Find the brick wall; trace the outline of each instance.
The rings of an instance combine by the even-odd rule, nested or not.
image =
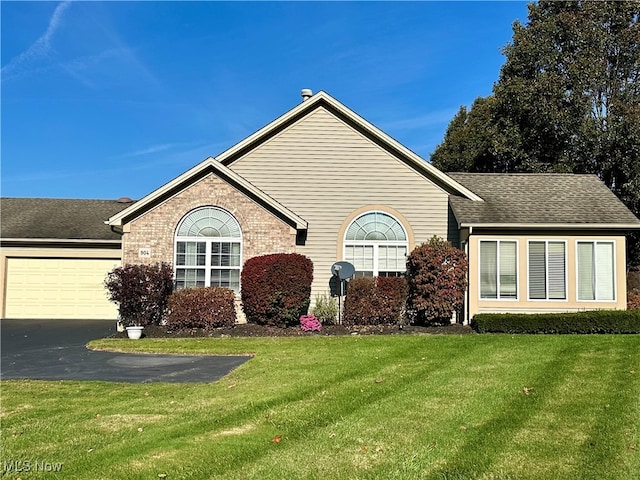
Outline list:
[[[241,192],[212,174],[205,177],[161,204],[155,207],[124,226],[124,234],[122,240],[123,263],[146,263],[165,262],[174,263],[174,235],[179,222],[191,210],[205,206],[216,206],[227,210],[236,218],[242,231],[242,263],[255,256],[273,253],[295,253],[295,230],[247,197]],[[141,249],[148,252],[147,256],[140,256]]]

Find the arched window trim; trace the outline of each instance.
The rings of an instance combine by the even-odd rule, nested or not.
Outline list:
[[[407,229],[397,217],[388,212],[380,210],[368,210],[357,215],[347,226],[344,233],[342,255],[345,260],[354,264],[356,268],[356,276],[399,276],[405,272],[406,258],[409,248],[408,233]],[[368,240],[364,239],[358,240],[348,238],[353,225],[361,219],[372,214],[380,215],[391,218],[400,229],[404,238],[400,240]],[[393,227],[387,225],[387,232]]]
[[[242,232],[238,221],[231,213],[224,209],[214,206],[203,206],[190,211],[178,223],[174,239],[174,271],[176,289],[200,286],[222,286],[232,289],[238,295],[240,291],[240,274],[243,250]],[[209,236],[206,232],[220,234],[221,230],[229,235],[215,236]],[[204,215],[208,210],[210,215]]]

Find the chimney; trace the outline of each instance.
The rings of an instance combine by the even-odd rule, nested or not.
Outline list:
[[[310,98],[313,94],[312,90],[310,89],[303,89],[301,90],[301,94],[303,101],[305,101]]]

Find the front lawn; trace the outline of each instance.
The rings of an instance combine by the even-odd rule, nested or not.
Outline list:
[[[255,354],[254,358],[220,381],[212,384],[117,384],[101,382],[2,381],[2,457],[4,478],[145,479],[308,479],[627,479],[640,477],[640,336],[525,336],[489,335],[431,336],[407,335],[282,338],[103,340],[92,343],[93,347],[152,352]],[[33,472],[35,465],[62,463],[62,471]],[[8,471],[29,461],[31,472],[12,473]]]

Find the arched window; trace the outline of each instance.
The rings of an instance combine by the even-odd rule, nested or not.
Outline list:
[[[199,286],[220,286],[230,288],[239,294],[240,288],[241,248],[242,242],[240,226],[233,216],[220,208],[210,207],[204,207],[191,212],[182,219],[176,231],[175,248],[175,264],[176,288],[183,288]]]
[[[408,243],[406,231],[397,219],[384,212],[374,211],[363,214],[355,219],[347,228],[344,241],[344,258],[356,267],[356,276],[399,276],[405,273],[406,267],[406,257],[408,250]]]

